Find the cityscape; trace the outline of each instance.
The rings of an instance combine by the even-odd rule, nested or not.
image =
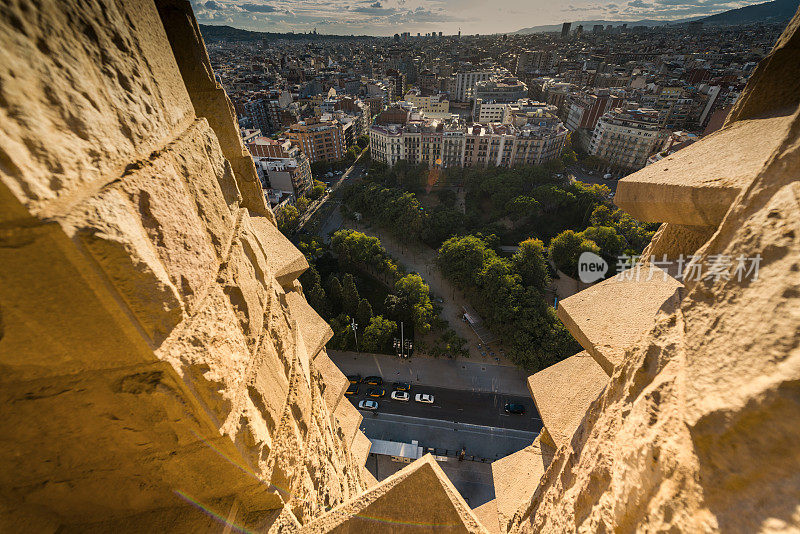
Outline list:
[[[402,2],[305,3],[173,0],[67,0],[49,5],[29,0],[0,0],[0,314],[0,359],[8,433],[3,437],[0,532],[475,532],[497,534],[545,532],[793,532],[800,527],[798,388],[800,221],[800,13],[797,0],[682,4],[640,2],[570,6],[533,21],[504,4],[480,28],[510,24],[507,32],[473,33],[483,6],[426,6]]]

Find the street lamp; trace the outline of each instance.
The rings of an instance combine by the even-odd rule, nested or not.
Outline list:
[[[356,324],[354,319],[351,319],[351,326],[353,330],[356,346],[356,351],[359,352],[358,347],[357,329],[358,325]]]

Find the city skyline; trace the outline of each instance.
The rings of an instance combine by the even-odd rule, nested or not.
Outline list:
[[[314,29],[325,34],[389,36],[399,32],[425,33],[432,32],[474,34],[511,33],[530,26],[557,24],[567,21],[599,19],[631,22],[646,19],[667,21],[706,16],[732,9],[763,3],[759,0],[634,0],[601,2],[590,0],[565,2],[554,5],[544,0],[504,0],[491,4],[477,0],[333,0],[324,2],[319,0],[191,0],[198,22],[205,24],[229,25],[253,31],[293,32],[307,32]]]

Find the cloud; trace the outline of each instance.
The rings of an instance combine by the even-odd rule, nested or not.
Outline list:
[[[370,4],[370,7],[377,8],[381,8],[382,6],[380,2],[378,1],[377,1],[372,4]]]
[[[206,9],[213,10],[222,10],[226,7],[222,5],[215,1],[211,0],[206,2],[202,4]]]
[[[266,4],[260,4],[246,3],[248,4],[243,4],[239,7],[251,12],[262,13],[270,13],[276,11],[276,8],[270,5]]]

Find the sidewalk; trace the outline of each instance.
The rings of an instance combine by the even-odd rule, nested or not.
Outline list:
[[[328,350],[329,356],[344,374],[359,374],[363,376],[378,375],[389,381],[407,381],[411,383],[460,390],[502,393],[511,395],[530,396],[527,386],[527,374],[519,368],[511,366],[451,359],[419,358],[401,359],[396,356],[390,355],[348,352]]]

